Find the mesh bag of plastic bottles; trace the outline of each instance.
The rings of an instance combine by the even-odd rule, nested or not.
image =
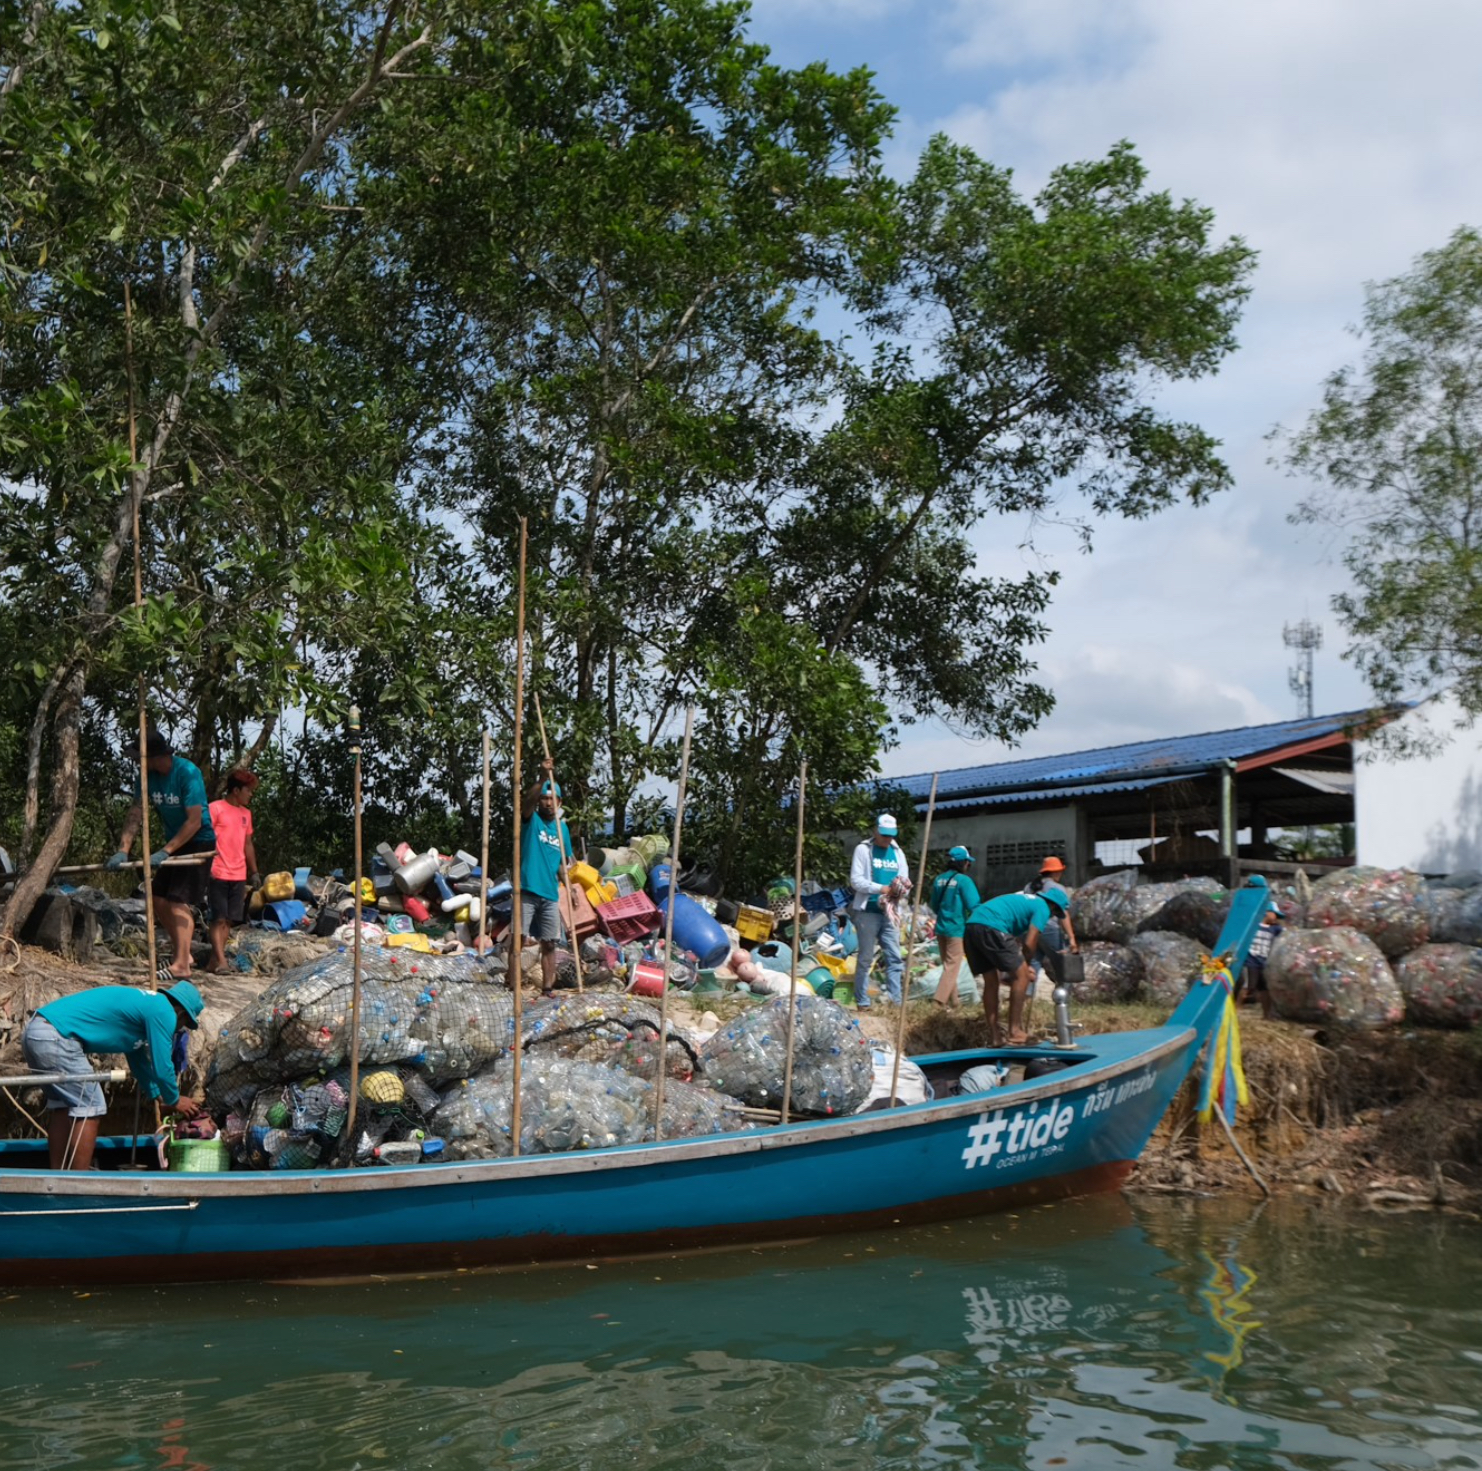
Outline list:
[[[1084,965],[1084,979],[1075,989],[1076,1000],[1116,1003],[1130,1001],[1138,995],[1145,975],[1143,960],[1131,947],[1098,941],[1081,944],[1080,952]]]
[[[1164,931],[1184,935],[1212,948],[1217,942],[1230,908],[1231,898],[1225,888],[1212,879],[1192,878],[1164,885],[1146,885],[1148,891],[1156,890],[1166,892],[1157,908],[1140,922],[1139,928],[1144,931]]]
[[[1335,871],[1315,884],[1306,910],[1308,927],[1344,927],[1356,930],[1372,939],[1387,957],[1395,958],[1414,949],[1430,940],[1429,911],[1422,899],[1425,882],[1419,873],[1362,866]]]
[[[873,1082],[873,1064],[867,1040],[856,1022],[830,999],[800,995],[797,1000],[796,1025],[790,1105],[792,1112],[810,1117],[853,1113],[868,1098]],[[779,1109],[782,1103],[789,1030],[789,1000],[780,997],[727,1023],[701,1050],[703,1077],[713,1088],[755,1108]]]
[[[1136,875],[1130,869],[1092,879],[1078,888],[1071,899],[1070,916],[1078,941],[1095,940],[1126,944],[1135,928],[1128,926],[1128,894],[1135,887]]]
[[[1465,889],[1448,886],[1429,886],[1422,892],[1421,903],[1426,913],[1431,942],[1482,946],[1482,888],[1470,887]]]
[[[1191,985],[1202,974],[1202,961],[1210,955],[1206,947],[1184,935],[1160,931],[1150,931],[1133,936],[1131,948],[1141,961],[1144,969],[1141,996],[1152,1004],[1173,1008],[1181,1001]]]
[[[1362,1030],[1398,1024],[1404,1013],[1403,997],[1387,959],[1372,939],[1351,927],[1336,926],[1323,928],[1287,929],[1275,940],[1265,968],[1265,978],[1277,1013],[1287,1019],[1345,1026]]]
[[[521,1154],[535,1154],[606,1148],[652,1141],[656,1090],[653,1085],[619,1069],[554,1055],[535,1056],[522,1059],[521,1096]],[[494,1158],[512,1155],[513,1060],[506,1058],[490,1070],[446,1089],[430,1125],[444,1140],[449,1159]],[[700,1086],[668,1081],[660,1120],[663,1139],[693,1137],[749,1127],[733,1101]]]
[[[1422,946],[1399,960],[1394,967],[1395,978],[1405,1001],[1407,1013],[1414,1021],[1443,1027],[1470,1028],[1482,1023],[1482,949],[1469,945],[1450,943],[1433,943]]]
[[[484,983],[482,967],[470,957],[417,957],[413,961],[372,949],[363,953],[359,1059],[362,1065],[410,1063],[436,1083],[467,1075],[487,1065],[507,1050],[512,1034],[512,1001],[504,987]],[[354,961],[343,949],[285,973],[223,1027],[217,1040],[206,1084],[207,1102],[214,1112],[243,1103],[264,1084],[287,1082],[336,1069],[348,1060]]]
[[[527,1055],[537,1051],[586,1061],[609,1063],[649,1079],[656,1077],[660,1020],[660,1009],[622,993],[587,993],[565,996],[553,1002],[542,1002],[525,1009],[523,1031]],[[666,1056],[667,1076],[684,1080],[691,1078],[698,1067],[698,1049],[687,1033],[670,1022]]]

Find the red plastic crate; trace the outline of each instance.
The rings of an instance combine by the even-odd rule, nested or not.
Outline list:
[[[659,909],[646,894],[639,892],[597,905],[598,923],[604,933],[617,942],[624,943],[651,933],[657,929],[661,918]]]

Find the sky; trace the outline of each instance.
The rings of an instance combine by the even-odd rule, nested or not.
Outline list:
[[[1245,0],[1237,5],[1178,0],[753,0],[752,35],[786,66],[822,59],[838,70],[867,65],[900,113],[887,163],[906,177],[928,137],[941,132],[1007,168],[1030,195],[1057,165],[1101,156],[1120,139],[1131,140],[1149,170],[1149,185],[1213,209],[1217,239],[1239,234],[1260,254],[1235,353],[1215,377],[1161,394],[1158,405],[1219,437],[1236,486],[1204,508],[1182,507],[1141,523],[1100,523],[1091,555],[1036,533],[1036,554],[1020,549],[1025,528],[996,522],[977,533],[978,568],[988,574],[1054,565],[1061,571],[1038,661],[1058,707],[1017,749],[966,739],[932,721],[905,728],[882,762],[886,774],[907,774],[1289,718],[1299,713],[1282,628],[1305,617],[1323,625],[1324,645],[1314,657],[1317,713],[1363,707],[1368,692],[1349,664],[1329,600],[1348,580],[1330,535],[1286,522],[1305,486],[1270,464],[1272,428],[1298,428],[1318,404],[1325,376],[1362,356],[1351,330],[1362,314],[1364,284],[1394,278],[1463,224],[1482,225],[1481,5],[1469,0]]]

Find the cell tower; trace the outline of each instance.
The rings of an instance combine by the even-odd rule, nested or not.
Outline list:
[[[1289,672],[1289,688],[1298,699],[1300,713],[1310,720],[1314,714],[1313,691],[1313,652],[1323,646],[1322,628],[1305,618],[1297,623],[1284,625],[1283,638],[1285,646],[1297,652],[1296,662]]]

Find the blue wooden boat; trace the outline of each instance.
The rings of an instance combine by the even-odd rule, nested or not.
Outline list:
[[[1072,1047],[1005,1048],[917,1057],[939,1095],[934,1101],[754,1131],[603,1150],[507,1159],[358,1170],[209,1174],[100,1170],[77,1174],[46,1171],[44,1143],[13,1142],[0,1146],[0,1281],[8,1285],[332,1276],[659,1253],[964,1216],[1114,1189],[1122,1184],[1226,1012],[1226,988],[1197,982],[1163,1027],[1086,1038]],[[1058,1073],[981,1093],[951,1095],[947,1089],[967,1068],[989,1061],[1021,1063],[1046,1054],[1073,1063]],[[1237,969],[1267,905],[1264,887],[1240,891],[1218,948]],[[116,1140],[98,1156],[127,1155],[130,1140]]]

